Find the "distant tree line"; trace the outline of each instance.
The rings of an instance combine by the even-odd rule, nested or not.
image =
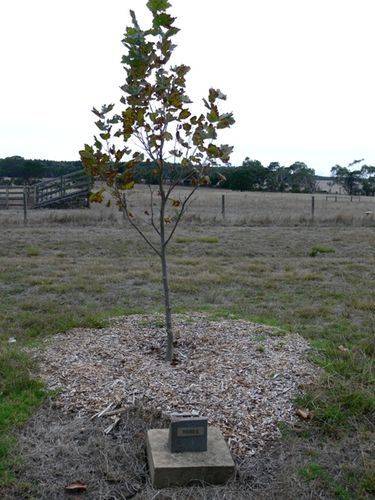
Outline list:
[[[314,192],[316,187],[315,174],[315,170],[308,168],[303,162],[297,162],[289,167],[284,167],[276,162],[271,163],[268,167],[264,167],[260,161],[246,158],[241,167],[232,167],[234,166],[211,168],[208,172],[210,179],[210,185],[232,190],[243,191],[275,191],[279,192],[288,191],[304,193]],[[152,184],[157,183],[157,179],[153,172],[152,164],[143,163],[138,167],[135,178],[137,182],[143,182]],[[167,178],[173,179],[168,172],[169,167],[167,163],[165,173]]]
[[[213,169],[212,176],[212,184],[216,184],[220,179],[220,175],[224,176],[226,180],[221,183],[221,187],[233,190],[242,191],[261,191],[282,192],[287,191],[299,193],[310,193],[315,191],[316,187],[315,171],[302,162],[295,162],[290,167],[285,167],[276,162],[272,162],[265,168],[260,161],[246,158],[241,167],[233,168]]]
[[[296,162],[288,167],[283,166],[276,162],[272,162],[265,168],[260,161],[246,158],[241,166],[237,167],[231,166],[225,167],[211,168],[208,174],[210,178],[210,185],[237,191],[257,191],[280,192],[311,193],[316,191],[318,176],[315,175],[315,171],[302,162]],[[0,159],[0,178],[12,178],[14,183],[30,183],[42,178],[58,177],[78,170],[83,168],[81,161],[28,160],[20,156],[14,156],[8,158]],[[363,160],[357,160],[344,167],[337,165],[331,169],[331,180],[342,186],[349,195],[360,195],[375,196],[375,167],[363,164]],[[137,168],[135,175],[135,182],[157,184],[157,179],[152,162],[143,162]],[[173,180],[173,176],[179,175],[178,169],[171,165],[166,164],[166,177]]]
[[[349,195],[356,195],[363,194],[367,196],[375,196],[375,167],[363,164],[364,160],[356,160],[350,163],[346,168],[339,165],[334,166],[331,170],[331,174],[338,184],[342,186]]]
[[[12,156],[0,160],[0,177],[8,177],[18,181],[23,184],[28,183],[35,179],[58,177],[78,170],[82,168],[81,161],[63,161],[41,160],[34,160],[26,159],[20,156]]]

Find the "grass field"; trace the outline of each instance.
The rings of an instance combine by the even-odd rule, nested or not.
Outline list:
[[[306,393],[300,404],[314,412],[314,418],[299,435],[285,429],[285,440],[298,444],[296,448],[303,451],[283,465],[284,491],[289,490],[290,498],[301,496],[302,486],[313,497],[366,498],[375,493],[371,444],[373,437],[374,386],[373,369],[375,322],[375,236],[373,219],[363,214],[375,206],[375,199],[364,199],[359,203],[318,200],[315,224],[309,218],[309,197],[302,195],[268,195],[227,193],[227,220],[220,221],[221,192],[210,191],[205,203],[202,194],[182,225],[169,251],[173,303],[175,312],[206,311],[214,317],[239,317],[277,326],[301,333],[317,349],[313,360],[325,370],[318,387]],[[21,213],[0,212],[1,237],[0,254],[0,332],[1,344],[0,367],[0,484],[4,487],[12,483],[15,460],[19,460],[13,435],[14,429],[25,422],[44,397],[43,387],[33,379],[34,368],[20,347],[37,343],[44,337],[80,325],[100,327],[108,316],[161,311],[162,297],[159,263],[129,227],[123,227],[117,211],[94,208],[90,211],[30,212],[29,226],[23,227]],[[17,342],[8,344],[10,337],[15,337]]]

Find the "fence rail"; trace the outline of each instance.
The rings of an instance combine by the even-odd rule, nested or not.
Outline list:
[[[10,186],[0,186],[0,208],[7,209],[19,208],[23,206],[23,202],[25,189],[23,186],[16,186],[18,187]]]
[[[56,178],[47,180],[31,186],[0,186],[0,208],[5,209],[10,209],[23,207],[25,203],[26,208],[36,209],[62,205],[68,202],[74,202],[85,197],[87,201],[92,187],[92,181],[82,170]]]

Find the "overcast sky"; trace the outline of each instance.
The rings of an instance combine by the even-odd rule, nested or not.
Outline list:
[[[240,164],[246,156],[259,160],[266,165],[273,160],[288,166],[295,161],[304,161],[321,174],[328,174],[331,166],[364,157],[369,164],[375,164],[374,118],[375,114],[375,67],[374,63],[375,31],[375,0],[172,0],[173,12],[178,18],[179,33],[175,61],[191,65],[189,88],[191,97],[198,101],[212,85],[228,94],[227,109],[234,112],[237,122],[234,128],[223,136],[223,142],[235,145],[232,164]],[[91,107],[117,101],[121,94],[118,87],[123,83],[124,74],[120,61],[123,50],[121,38],[129,19],[128,10],[133,7],[143,25],[149,19],[144,0],[1,0],[0,17],[0,157],[19,155],[30,158],[78,159],[78,151],[85,142],[90,142],[94,131]]]

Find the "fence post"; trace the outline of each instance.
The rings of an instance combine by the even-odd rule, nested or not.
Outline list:
[[[6,190],[6,209],[9,209],[9,188],[7,185]]]
[[[25,226],[27,223],[27,196],[26,187],[23,191],[23,206],[24,222]]]
[[[311,216],[312,220],[314,220],[315,214],[315,196],[312,196],[311,201]]]
[[[335,196],[335,202],[337,202],[337,196]]]
[[[222,217],[224,221],[225,218],[225,196],[223,193],[222,198]]]

